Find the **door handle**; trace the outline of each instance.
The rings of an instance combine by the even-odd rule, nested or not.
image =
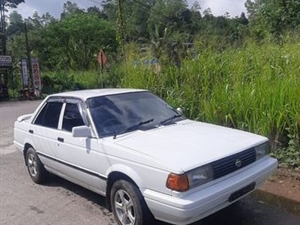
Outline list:
[[[34,132],[34,131],[30,129],[29,132],[29,133],[33,134]]]
[[[64,142],[64,138],[57,137],[59,138],[56,139],[60,142]]]

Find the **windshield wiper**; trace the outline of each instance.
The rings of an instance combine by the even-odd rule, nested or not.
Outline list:
[[[160,122],[160,125],[164,125],[172,121],[177,118],[181,117],[183,116],[179,114],[175,114],[177,115],[174,115],[171,117],[164,120]]]
[[[150,119],[148,120],[139,122],[139,123],[129,127],[123,130],[119,131],[116,132],[114,136],[114,139],[116,139],[117,135],[119,135],[127,132],[138,128],[146,124],[150,123],[154,121],[154,119]]]

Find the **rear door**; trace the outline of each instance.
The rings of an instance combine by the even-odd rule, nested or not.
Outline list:
[[[54,168],[58,165],[55,159],[55,152],[57,147],[57,131],[60,118],[61,111],[63,106],[63,101],[56,99],[49,99],[44,105],[39,112],[35,118],[28,132],[32,134],[32,138],[34,147],[41,160],[46,167]]]

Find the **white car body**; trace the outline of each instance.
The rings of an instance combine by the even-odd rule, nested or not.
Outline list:
[[[267,142],[267,138],[246,132],[205,123],[183,119],[168,125],[157,126],[152,129],[144,130],[139,129],[113,136],[101,137],[97,132],[89,108],[85,108],[87,99],[96,96],[104,96],[120,94],[144,92],[143,90],[121,89],[105,89],[101,90],[89,90],[64,93],[48,96],[36,110],[33,114],[19,117],[14,126],[14,143],[18,150],[24,154],[29,145],[35,150],[46,170],[91,190],[104,196],[108,195],[108,183],[111,174],[121,174],[128,177],[137,186],[145,201],[147,206],[155,218],[173,224],[188,224],[201,219],[229,205],[250,193],[262,184],[277,169],[277,160],[266,155],[243,167],[206,183],[181,192],[169,189],[166,185],[169,174],[184,174],[196,168],[234,156],[235,165],[239,166],[240,153]],[[49,99],[60,99],[68,99],[79,103],[83,108],[91,129],[91,137],[74,137],[74,133],[62,130],[63,104],[57,129],[48,128],[34,124],[37,116]]]

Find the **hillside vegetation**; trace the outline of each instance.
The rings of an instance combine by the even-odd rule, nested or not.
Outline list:
[[[160,0],[118,1],[106,0],[101,8],[93,7],[85,10],[70,2],[66,2],[60,20],[48,14],[40,16],[36,13],[27,19],[30,50],[32,57],[38,57],[42,71],[43,85],[43,93],[47,94],[67,90],[108,87],[121,87],[149,89],[175,107],[181,107],[188,118],[240,129],[268,136],[272,144],[272,154],[284,164],[291,167],[300,167],[300,19],[299,15],[300,5],[297,1],[268,1],[264,0],[246,1],[247,13],[234,18],[227,14],[215,17],[209,8],[200,13],[200,4],[196,2],[190,9],[184,0]],[[7,30],[9,35],[8,46],[17,62],[26,55],[24,32],[20,27],[24,20],[14,11],[9,17],[11,22]],[[22,87],[18,73],[14,73],[8,80],[12,96]],[[107,55],[109,63],[101,71],[95,58],[101,48]]]

